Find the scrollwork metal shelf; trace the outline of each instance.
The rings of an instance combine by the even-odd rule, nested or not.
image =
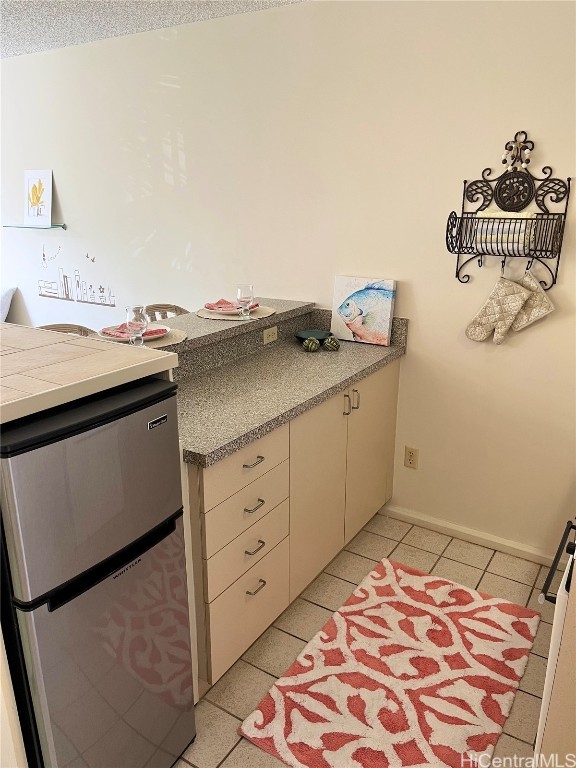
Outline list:
[[[501,175],[492,178],[492,168],[482,170],[482,178],[472,181],[464,180],[461,214],[452,211],[447,219],[446,242],[449,252],[457,255],[455,276],[462,283],[470,282],[470,274],[464,274],[464,269],[475,259],[481,268],[487,255],[500,257],[503,271],[509,258],[527,258],[527,270],[537,261],[545,270],[545,279],[539,281],[546,291],[550,289],[557,281],[570,189],[571,179],[563,180],[552,176],[552,167],[544,166],[540,176],[533,175],[528,168],[534,144],[523,130],[516,133],[513,140],[506,143],[502,161],[507,167]],[[564,201],[563,209],[548,210],[550,202],[556,206]],[[477,202],[481,202],[475,210],[470,210]],[[497,208],[489,208],[492,203]]]

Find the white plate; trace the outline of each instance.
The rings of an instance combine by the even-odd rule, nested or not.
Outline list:
[[[171,329],[159,323],[149,323],[147,329],[148,330],[162,330],[163,332],[148,338],[144,335],[144,341],[150,341],[159,339],[168,334]],[[114,341],[122,343],[128,343],[130,339],[112,336],[103,332],[106,330],[111,329],[115,329],[119,326],[109,326],[98,331],[98,336],[109,341]]]

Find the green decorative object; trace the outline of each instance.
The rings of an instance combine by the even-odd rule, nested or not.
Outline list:
[[[331,336],[324,340],[323,344],[324,348],[330,351],[338,351],[340,347],[340,342],[335,336]]]
[[[320,347],[320,342],[316,338],[310,337],[305,340],[302,345],[304,350],[307,352],[317,352]]]
[[[317,339],[321,342],[333,334],[329,333],[331,332],[314,329],[308,329],[295,332],[295,337],[302,341],[312,337]]]

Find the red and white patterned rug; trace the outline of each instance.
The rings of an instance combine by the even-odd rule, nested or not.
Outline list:
[[[491,755],[509,713],[532,646],[539,621],[539,613],[499,598],[492,598],[471,589],[385,559],[365,579],[308,645],[238,730],[256,745],[295,768],[378,768],[439,766],[466,767],[482,754]]]

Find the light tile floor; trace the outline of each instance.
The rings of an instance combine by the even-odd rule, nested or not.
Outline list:
[[[354,588],[374,567],[376,562],[386,557],[499,597],[540,610],[542,618],[529,661],[509,717],[495,751],[497,757],[532,756],[541,702],[553,615],[553,604],[538,605],[537,599],[548,569],[532,562],[377,514],[302,594],[246,652],[243,656],[216,684],[196,707],[198,738],[176,764],[176,768],[279,768],[283,764],[238,735],[237,730],[243,719],[252,712],[277,678],[282,675],[305,645],[345,601]]]

